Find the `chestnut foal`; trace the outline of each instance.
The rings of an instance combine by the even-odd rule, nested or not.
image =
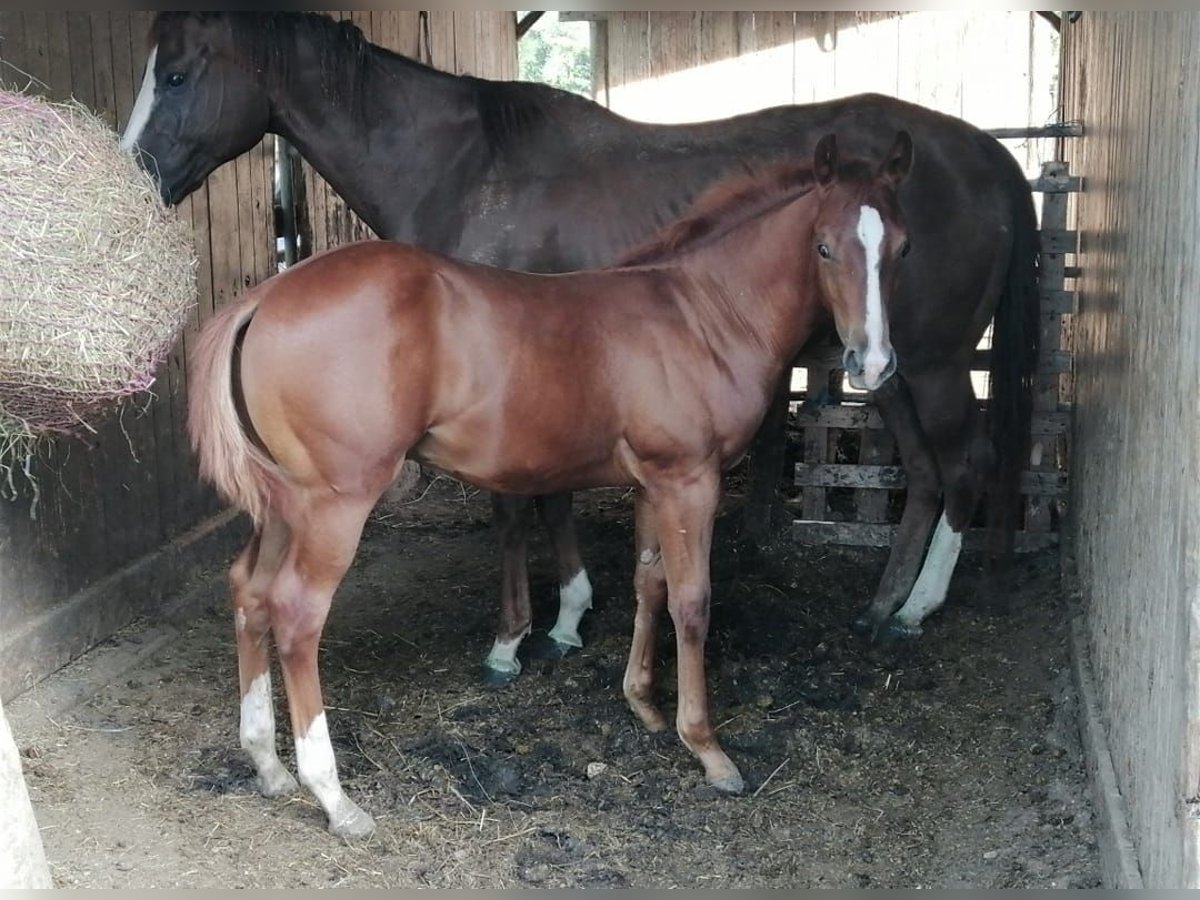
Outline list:
[[[655,629],[665,605],[676,627],[678,660],[677,732],[718,789],[736,794],[744,785],[738,769],[720,747],[708,711],[703,654],[709,619],[711,537],[723,472],[743,457],[765,413],[776,385],[802,345],[831,316],[845,347],[844,363],[853,383],[874,391],[896,371],[886,311],[908,239],[895,192],[912,167],[912,139],[902,131],[882,164],[838,160],[834,135],[819,140],[812,162],[789,164],[715,187],[688,214],[614,270],[536,276],[465,263],[403,244],[376,241],[348,245],[305,261],[270,279],[212,319],[201,335],[190,369],[188,426],[203,476],[253,519],[256,533],[231,569],[242,696],[241,742],[254,761],[263,793],[273,797],[297,786],[276,755],[267,638],[272,636],[282,661],[300,780],[316,795],[337,835],[365,835],[374,823],[341,789],[318,682],[318,644],[333,596],[356,552],[366,516],[409,458],[484,488],[520,496],[626,484],[636,488],[636,617],[623,690],[633,710],[651,731],[666,727],[652,696]]]

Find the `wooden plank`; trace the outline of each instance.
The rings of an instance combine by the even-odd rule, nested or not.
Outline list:
[[[458,74],[478,75],[479,71],[475,39],[475,13],[470,11],[454,11],[453,16],[454,40],[455,53],[453,71]]]
[[[895,441],[890,432],[883,429],[863,430],[860,440],[859,464],[865,466],[882,466],[891,464],[895,456]],[[855,492],[856,519],[861,522],[874,523],[885,522],[887,518],[889,499],[889,492],[882,490],[863,490]]]
[[[806,428],[803,432],[803,459],[808,464],[819,465],[828,462],[830,443],[836,439],[836,431],[828,428]],[[805,518],[814,519],[824,519],[828,516],[827,495],[823,487],[813,485],[803,487],[801,493]],[[807,382],[810,395],[814,395],[828,385],[830,374],[828,369],[821,367],[810,367],[807,372]]]
[[[1078,292],[1062,289],[1044,288],[1040,291],[1041,299],[1041,308],[1043,312],[1064,315],[1072,314],[1076,311]]]
[[[881,429],[885,427],[875,407],[870,405],[841,404],[824,407],[814,412],[801,411],[796,414],[796,425],[804,427],[824,427],[854,430],[869,429]],[[1033,415],[1031,432],[1036,435],[1059,435],[1070,433],[1070,412],[1052,411],[1038,411]],[[986,402],[980,405],[986,409]]]
[[[95,94],[91,48],[91,15],[83,12],[68,12],[66,17],[70,54],[69,58],[70,90],[74,97],[91,108],[95,109]]]
[[[0,84],[20,90],[28,84],[30,71],[35,61],[29,58],[29,42],[25,32],[25,25],[21,12],[14,10],[0,10]]]
[[[889,524],[819,521],[799,519],[793,522],[791,532],[793,541],[803,545],[887,548],[891,546],[897,526]],[[1014,544],[1016,553],[1036,552],[1057,546],[1059,542],[1057,533],[1033,534],[1021,531],[1015,535]],[[983,529],[969,529],[964,537],[964,545],[971,549],[982,549],[987,539]]]
[[[1083,178],[1079,176],[1065,175],[1052,175],[1042,174],[1036,178],[1029,181],[1030,187],[1034,192],[1049,193],[1071,193],[1083,191]]]
[[[124,565],[153,547],[156,536],[148,532],[147,523],[151,517],[142,508],[144,473],[141,460],[146,448],[136,406],[131,403],[116,409],[101,431],[103,438],[100,450],[102,457],[99,483],[103,505],[109,566]],[[94,12],[87,15],[90,31],[90,55],[93,86],[92,109],[115,130],[116,126],[114,67],[110,18],[108,12]],[[73,43],[73,51],[81,52]]]
[[[47,95],[54,100],[63,100],[71,96],[71,48],[66,15],[59,13],[46,16],[48,69],[46,73]]]
[[[1039,372],[1048,375],[1057,375],[1070,372],[1072,368],[1072,356],[1069,352],[1061,350],[1044,348],[1039,361]],[[989,371],[990,365],[991,349],[974,351],[970,368],[975,371]]]
[[[797,463],[795,469],[794,482],[796,486],[809,487],[897,490],[906,488],[907,480],[903,467],[899,465],[872,465],[833,463]],[[1057,472],[1027,471],[1022,473],[1021,492],[1026,495],[1043,496],[1063,496],[1067,491],[1067,473]]]
[[[1075,253],[1078,246],[1078,235],[1075,231],[1063,228],[1049,228],[1043,227],[1040,233],[1041,244],[1043,252],[1059,254],[1066,253]],[[1045,202],[1043,206],[1043,218],[1045,215]],[[1048,196],[1046,202],[1051,202]],[[1065,220],[1065,208],[1063,217]]]

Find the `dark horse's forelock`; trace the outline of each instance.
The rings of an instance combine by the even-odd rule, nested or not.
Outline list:
[[[663,262],[683,251],[715,239],[759,213],[811,191],[815,184],[811,160],[773,165],[757,170],[750,168],[748,174],[722,181],[700,195],[682,217],[659,232],[648,241],[625,254],[613,267],[645,265]]]
[[[225,26],[230,42],[229,51],[234,61],[258,73],[270,90],[290,83],[300,62],[293,51],[302,42],[316,48],[323,94],[333,102],[351,104],[356,110],[363,102],[364,68],[371,51],[371,45],[358,27],[349,21],[338,21],[319,13],[271,12],[224,12],[218,13],[165,12],[157,14],[151,29],[151,43],[160,44],[188,18],[220,28]]]

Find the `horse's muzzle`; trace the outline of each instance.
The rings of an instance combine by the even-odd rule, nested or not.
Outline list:
[[[843,364],[852,387],[859,390],[874,391],[884,384],[897,370],[897,359],[893,348],[889,345],[879,350],[869,350],[865,351],[852,347],[847,347],[843,354]]]

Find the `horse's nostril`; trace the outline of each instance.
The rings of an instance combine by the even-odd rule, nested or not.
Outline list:
[[[846,348],[843,357],[843,364],[847,373],[852,376],[857,376],[861,375],[863,371],[863,367],[860,355],[852,348]]]

